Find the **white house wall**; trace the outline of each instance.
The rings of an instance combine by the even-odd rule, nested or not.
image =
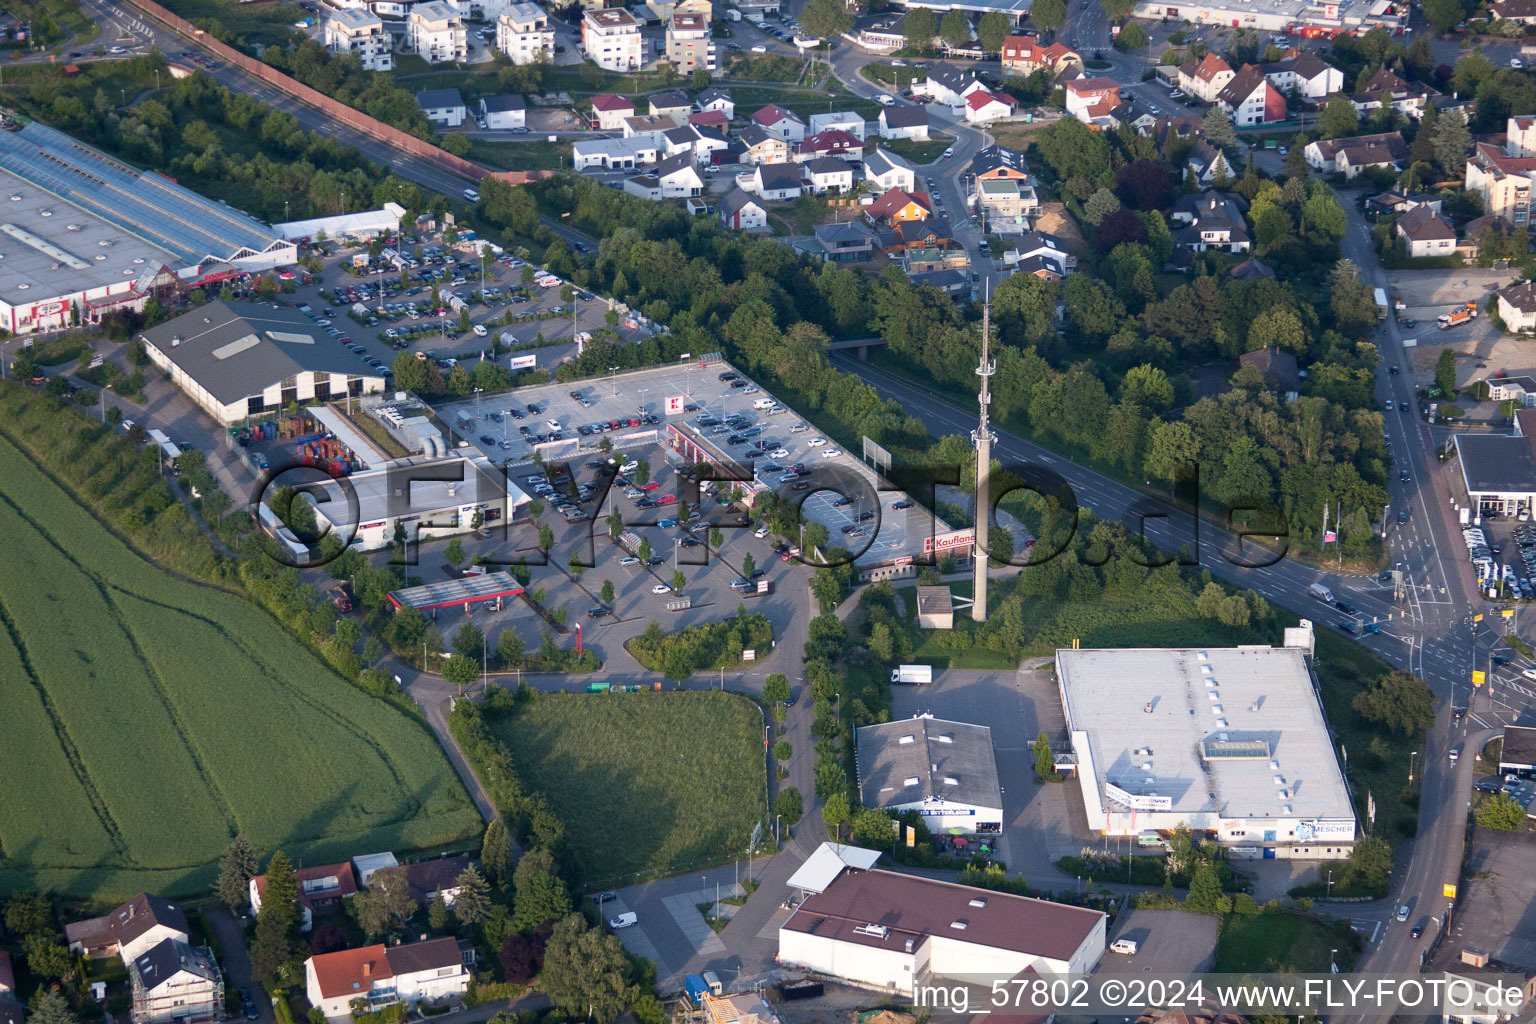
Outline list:
[[[869,987],[893,991],[911,997],[916,958],[913,954],[877,948],[789,930],[780,929],[779,958],[782,963],[798,965]]]

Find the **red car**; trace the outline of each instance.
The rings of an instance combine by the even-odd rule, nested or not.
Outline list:
[[[672,494],[668,494],[663,496],[657,500],[658,505],[667,505],[676,502],[676,496]]]
[[[640,490],[649,491],[654,490],[659,488],[659,482],[651,481],[641,486]]]

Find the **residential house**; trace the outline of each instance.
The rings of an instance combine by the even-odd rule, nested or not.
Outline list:
[[[1413,258],[1452,255],[1456,244],[1455,229],[1436,212],[1427,206],[1417,206],[1398,217],[1395,233],[1406,241],[1409,256]]]
[[[910,192],[893,188],[880,196],[872,203],[864,208],[865,215],[871,224],[895,226],[905,221],[926,219],[931,213],[931,200],[926,192]]]
[[[717,67],[717,48],[711,37],[710,18],[704,14],[677,11],[671,15],[665,35],[665,52],[667,60],[679,74],[688,74],[697,69],[715,71]]]
[[[806,124],[792,113],[776,104],[770,103],[753,113],[751,117],[752,123],[776,138],[792,143],[803,141],[806,136]]]
[[[982,90],[986,87],[971,73],[947,64],[937,64],[927,67],[925,79],[912,82],[913,96],[925,96],[942,105],[958,108],[964,105],[969,94],[977,90]]]
[[[1409,150],[1400,133],[1396,131],[1348,138],[1314,141],[1306,146],[1304,154],[1309,165],[1318,171],[1343,173],[1352,178],[1366,166],[1388,166],[1407,158]]]
[[[1388,69],[1382,67],[1374,73],[1360,92],[1350,99],[1361,117],[1368,116],[1386,102],[1395,111],[1415,119],[1422,117],[1425,103],[1428,98],[1438,94],[1435,90],[1421,83],[1406,81]]]
[[[446,0],[429,0],[411,6],[406,19],[406,39],[411,50],[431,63],[462,61],[468,60],[467,31],[457,8]],[[429,90],[434,93],[458,90]]]
[[[940,216],[935,216],[925,219],[903,220],[892,224],[901,247],[906,250],[919,249],[946,249],[959,245],[954,239],[951,225],[947,218]]]
[[[400,866],[393,852],[380,852],[376,853],[354,855],[351,859],[358,885],[365,887],[370,884],[373,875],[379,871]]]
[[[954,244],[930,246],[915,245],[907,248],[902,256],[901,261],[909,276],[947,270],[968,270],[970,266],[969,257],[965,250]]]
[[[1022,152],[995,144],[978,151],[972,159],[970,167],[971,174],[976,181],[995,180],[1015,180],[1021,183],[1028,181],[1027,165]]]
[[[1248,252],[1251,246],[1245,219],[1246,205],[1240,197],[1229,193],[1207,192],[1197,196],[1182,196],[1170,210],[1170,221],[1176,225],[1173,236],[1176,246],[1188,253],[1211,251],[1234,253]]]
[[[449,0],[461,17],[471,21],[486,23],[495,23],[500,15],[510,4],[513,0]]]
[[[360,1001],[369,1012],[404,1001],[414,1009],[422,1002],[436,1003],[465,993],[470,978],[456,940],[444,937],[399,946],[376,945],[314,956],[305,961],[306,990],[310,1005],[320,1009],[329,1020],[350,1020],[353,1002]]]
[[[750,231],[765,231],[768,226],[767,209],[760,200],[738,187],[725,197],[717,207],[719,217],[724,227]]]
[[[1288,118],[1286,99],[1270,81],[1259,66],[1245,64],[1218,93],[1216,102],[1230,115],[1235,126],[1240,127],[1269,124],[1284,121]]]
[[[694,105],[697,111],[701,113],[720,113],[724,115],[727,122],[734,118],[735,106],[730,94],[720,88],[711,86],[699,92],[695,98]]]
[[[1510,156],[1491,144],[1479,142],[1474,145],[1474,152],[1465,166],[1465,188],[1482,197],[1484,213],[1504,219],[1521,226],[1528,222],[1532,179],[1536,176],[1536,156]]]
[[[1239,359],[1240,366],[1255,369],[1270,387],[1283,396],[1298,392],[1300,385],[1300,375],[1296,357],[1290,352],[1271,346],[1267,346],[1242,354]]]
[[[888,140],[897,139],[927,140],[929,136],[928,111],[920,105],[903,105],[883,108],[878,119],[880,137]]]
[[[639,115],[625,119],[622,133],[624,138],[639,138],[649,140],[661,148],[664,134],[677,126],[671,117],[660,116]]]
[[[722,111],[712,110],[690,113],[687,124],[721,133],[728,132],[731,118]]]
[[[860,262],[870,259],[874,253],[874,234],[861,220],[816,225],[813,230],[814,236],[823,248],[824,260],[837,263]]]
[[[482,97],[479,106],[480,118],[485,129],[492,130],[510,130],[526,128],[526,106],[523,96],[516,94]]]
[[[468,114],[463,98],[458,89],[434,89],[417,92],[415,98],[424,115],[437,127],[456,128],[462,125]]]
[[[665,117],[672,121],[674,126],[679,126],[685,123],[688,115],[693,109],[693,103],[682,90],[670,90],[648,97],[648,114],[652,117]]]
[[[1293,93],[1306,101],[1318,102],[1343,90],[1343,72],[1324,61],[1311,50],[1305,50],[1276,62],[1262,65],[1265,76],[1282,93]]]
[[[817,195],[829,193],[844,194],[852,190],[854,178],[853,168],[844,160],[833,157],[819,157],[804,163],[804,179],[810,192]]]
[[[628,194],[647,201],[659,201],[663,198],[660,181],[654,174],[647,173],[632,176],[624,179],[621,186],[623,191]]]
[[[693,125],[686,123],[682,125],[663,132],[659,142],[660,154],[663,158],[673,156],[679,153],[687,153],[692,154],[699,136]]]
[[[1500,318],[1510,331],[1522,331],[1536,329],[1536,281],[1528,280],[1508,287],[1498,291],[1498,307]]]
[[[663,198],[700,196],[704,189],[704,179],[692,154],[684,152],[667,158],[657,164],[654,173],[660,184]]]
[[[1189,95],[1208,103],[1215,103],[1219,93],[1236,74],[1221,57],[1214,53],[1208,53],[1202,58],[1189,57],[1180,67],[1178,73],[1179,88]]]
[[[1059,42],[1054,42],[1046,46],[1041,46],[1037,36],[1023,35],[1010,35],[1005,38],[1000,55],[1002,67],[1005,77],[1026,77],[1040,70],[1047,70],[1054,76],[1074,66],[1081,67],[1083,60],[1077,52]]]
[[[1020,233],[1029,230],[1028,216],[1038,210],[1039,204],[1034,188],[1013,179],[985,179],[977,182],[976,203],[987,229],[1000,234]]]
[[[1505,151],[1510,157],[1536,157],[1536,116],[1512,116],[1507,119]]]
[[[507,55],[514,64],[521,65],[544,61],[552,61],[555,53],[555,35],[546,10],[533,2],[513,2],[497,17],[497,49]]]
[[[1140,135],[1147,136],[1154,127],[1158,119],[1141,100],[1133,98],[1111,109],[1109,119],[1116,126],[1130,126]]]
[[[65,936],[71,952],[81,953],[95,960],[116,954],[127,964],[139,955],[166,939],[174,938],[186,943],[188,939],[188,926],[186,916],[179,905],[146,893],[141,893],[104,915],[66,925]]]
[[[798,198],[802,193],[801,170],[799,164],[759,164],[752,175],[752,191],[766,201],[781,201]]]
[[[738,138],[744,148],[741,162],[751,164],[779,164],[788,162],[791,154],[791,145],[781,138],[770,134],[757,124],[749,124],[738,133]]]
[[[1268,279],[1276,279],[1275,271],[1256,257],[1252,257],[1235,266],[1229,272],[1229,277],[1239,280]]]
[[[572,144],[573,170],[580,171],[592,168],[611,170],[625,170],[656,163],[660,157],[658,143],[652,138],[619,138],[579,139]]]
[[[965,96],[965,109],[964,118],[968,123],[983,124],[1012,116],[1017,103],[1010,96],[978,88]]]
[[[617,131],[622,130],[625,120],[635,115],[636,109],[633,103],[615,94],[601,94],[593,97],[590,101],[598,130],[607,131]]]
[[[1029,231],[1020,237],[1009,252],[1004,255],[1004,262],[1018,264],[1022,267],[1027,261],[1040,260],[1056,268],[1059,276],[1065,277],[1076,264],[1075,258],[1069,256],[1063,242],[1053,235],[1036,231]]]
[[[408,891],[422,906],[431,903],[436,896],[441,894],[446,905],[453,907],[459,890],[458,879],[471,864],[467,855],[457,854],[409,864],[405,867]],[[658,173],[662,165],[657,166]]]
[[[1073,79],[1064,85],[1065,107],[1067,113],[1092,127],[1103,129],[1112,127],[1111,111],[1121,103],[1119,83],[1111,79],[1095,77]]]
[[[1173,118],[1160,118],[1145,135],[1154,139],[1160,147],[1164,146],[1170,138],[1177,140],[1197,139],[1203,135],[1203,117],[1198,115],[1186,115]]]
[[[350,861],[337,864],[295,869],[295,875],[299,885],[299,899],[301,907],[301,931],[310,931],[315,911],[325,912],[339,906],[342,900],[354,896],[358,888],[354,871]],[[261,910],[266,882],[266,874],[250,878],[248,885],[248,899],[254,915]]]
[[[1536,0],[1490,0],[1489,9],[1492,15],[1498,19],[1528,25],[1536,24]]]
[[[1233,176],[1232,168],[1224,153],[1205,139],[1199,139],[1186,155],[1186,169],[1194,174],[1196,180],[1201,187],[1209,187],[1219,180],[1230,180]]]
[[[852,135],[862,143],[866,137],[866,121],[858,112],[844,111],[811,114],[808,120],[808,132],[812,135],[831,130],[838,130]]]
[[[387,31],[381,18],[364,8],[338,8],[327,21],[324,32],[324,42],[330,53],[351,53],[357,56],[366,71],[390,71],[394,69],[393,53],[394,37]]]
[[[604,70],[623,72],[637,70],[646,63],[648,49],[639,22],[626,8],[604,8],[584,11],[581,27],[581,41],[583,51],[589,60]]]
[[[823,157],[836,157],[848,162],[857,163],[862,162],[863,152],[863,142],[848,132],[838,129],[830,129],[807,137],[804,141],[794,145],[791,158],[796,162],[804,162]]]
[[[1018,260],[1014,265],[1014,273],[1027,275],[1054,282],[1064,279],[1067,273],[1064,262],[1046,254],[1034,254]]]
[[[1439,195],[1427,192],[1408,194],[1400,190],[1392,190],[1387,192],[1369,196],[1365,200],[1365,211],[1374,215],[1402,214],[1421,206],[1427,207],[1437,213],[1441,213],[1443,201]]]
[[[173,937],[164,940],[137,956],[128,964],[131,986],[131,1024],[197,1024],[222,1020],[224,1013],[224,990],[222,976],[210,950],[193,948],[183,941]]]
[[[960,302],[969,301],[974,293],[970,275],[966,270],[948,269],[922,273],[909,273],[909,280],[916,287],[928,286],[938,288],[955,301]]]
[[[901,158],[879,146],[864,160],[865,178],[872,188],[878,191],[899,189],[911,192],[916,186],[916,176],[913,168]]]
[[[16,981],[10,952],[0,949],[0,1024],[24,1024],[24,1010],[16,995]]]

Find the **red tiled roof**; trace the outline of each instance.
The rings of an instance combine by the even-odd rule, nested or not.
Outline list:
[[[771,103],[753,113],[752,120],[763,127],[769,127],[784,119],[794,119],[794,115],[786,109]]]
[[[365,993],[374,980],[392,978],[394,973],[387,960],[387,947],[381,944],[313,956],[311,962],[322,997],[328,999],[345,996],[355,992],[359,994]]]
[[[295,876],[300,888],[300,901],[308,905],[314,900],[355,895],[357,888],[356,879],[351,862],[296,869]],[[333,887],[306,889],[304,882],[318,882],[331,877],[335,878],[337,884]],[[266,878],[264,874],[252,879],[259,898],[264,898]]]
[[[1095,77],[1097,78],[1083,78],[1068,82],[1064,87],[1066,91],[1080,95],[1113,90],[1118,92],[1119,83],[1109,78]]]
[[[1011,108],[1013,104],[1011,98],[998,95],[987,91],[983,89],[974,91],[966,96],[968,107],[974,110],[978,110],[993,102],[1003,103]]]
[[[921,192],[909,193],[900,189],[894,188],[879,196],[867,209],[869,216],[876,220],[885,220],[903,208],[909,203],[915,203],[926,211],[931,209],[927,193]]]
[[[594,110],[609,112],[623,110],[635,110],[634,104],[615,94],[601,94],[590,99]]]

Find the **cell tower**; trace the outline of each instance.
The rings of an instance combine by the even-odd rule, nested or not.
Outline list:
[[[989,360],[990,302],[989,288],[984,303],[981,358],[976,373],[980,379],[978,428],[970,433],[977,452],[975,523],[974,573],[972,615],[974,622],[984,622],[987,614],[987,597],[988,543],[990,447],[994,437],[989,427],[990,377],[995,373],[996,363]]]

